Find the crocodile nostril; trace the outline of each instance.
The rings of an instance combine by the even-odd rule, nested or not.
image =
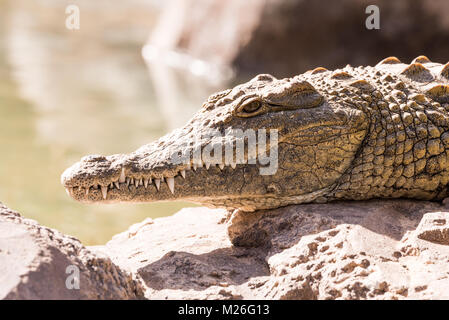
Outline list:
[[[81,157],[81,161],[86,162],[91,162],[102,161],[106,161],[106,157],[101,155],[89,155],[82,158]]]

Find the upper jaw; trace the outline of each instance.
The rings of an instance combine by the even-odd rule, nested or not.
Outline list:
[[[197,159],[192,156],[198,146],[201,150],[210,142],[206,140],[193,141],[190,145],[189,138],[183,136],[179,129],[154,142],[144,146],[129,155],[95,156],[86,157],[66,170],[61,177],[61,182],[71,196],[76,200],[84,202],[110,202],[125,201],[146,202],[162,200],[188,199],[190,201],[210,196],[212,189],[225,195],[236,191],[229,187],[223,186],[221,191],[217,190],[216,182],[224,184],[228,177],[242,182],[243,172],[236,173],[236,169],[244,167],[244,164],[225,164],[224,158],[218,163],[203,159]],[[181,150],[191,154],[187,161],[175,162],[172,157],[175,152]]]
[[[193,201],[209,196],[207,190],[214,190],[213,180],[225,180],[227,176],[240,175],[235,173],[236,167],[242,165],[204,162],[193,159],[185,163],[174,163],[169,158],[171,152],[182,148],[173,144],[160,147],[161,142],[157,141],[141,148],[137,151],[128,155],[96,156],[86,157],[66,170],[61,177],[61,181],[70,196],[81,202],[120,202],[124,201],[145,202],[168,200],[186,199]],[[163,149],[167,152],[159,152]]]
[[[76,200],[83,202],[149,202],[156,201],[185,199],[191,201],[201,203],[201,199],[210,197],[208,190],[213,190],[214,184],[219,180],[225,181],[225,176],[238,176],[241,174],[234,171],[239,170],[243,170],[242,165],[237,165],[241,167],[206,164],[189,166],[182,165],[174,176],[173,169],[167,172],[167,175],[161,176],[161,171],[148,173],[142,172],[138,174],[129,167],[123,166],[120,170],[118,174],[114,174],[107,182],[99,183],[94,178],[92,185],[87,184],[85,179],[81,184],[76,184],[74,180],[70,180],[64,179],[66,172],[63,176],[64,184],[69,195]],[[222,186],[217,187],[222,194],[226,188]]]
[[[61,181],[70,196],[77,200],[85,202],[91,202],[102,201],[111,202],[132,200],[130,196],[133,194],[137,197],[139,189],[144,189],[146,193],[155,193],[168,191],[173,195],[175,191],[175,181],[186,178],[186,171],[184,167],[172,168],[168,168],[164,170],[160,167],[156,170],[146,170],[141,164],[129,160],[126,156],[122,156],[118,161],[113,156],[109,156],[94,163],[82,160],[66,170],[61,177]]]

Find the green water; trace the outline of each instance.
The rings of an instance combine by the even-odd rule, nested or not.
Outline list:
[[[90,205],[77,203],[69,198],[60,184],[60,174],[69,166],[88,153],[105,154],[132,152],[143,144],[150,142],[188,119],[210,90],[201,86],[194,97],[187,93],[181,110],[167,110],[155,92],[154,82],[141,56],[140,51],[153,24],[157,8],[138,6],[132,9],[111,5],[107,6],[108,11],[97,14],[97,7],[84,9],[90,1],[73,1],[81,6],[81,29],[77,32],[67,30],[64,26],[64,1],[0,1],[0,200],[26,217],[34,219],[42,224],[78,238],[84,243],[89,245],[105,243],[115,234],[148,217],[167,216],[191,204],[179,202],[144,204]]]

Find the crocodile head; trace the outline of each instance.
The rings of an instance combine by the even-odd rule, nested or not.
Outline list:
[[[309,72],[302,75],[286,79],[277,79],[270,75],[259,75],[248,82],[210,96],[202,107],[186,125],[131,153],[106,156],[93,155],[85,157],[64,172],[61,179],[63,184],[74,199],[84,202],[145,202],[178,200],[189,201],[215,207],[238,208],[248,211],[277,207],[289,204],[325,200],[340,178],[350,166],[364,139],[369,127],[368,115],[359,108],[345,101],[344,92],[337,89],[318,72]]]

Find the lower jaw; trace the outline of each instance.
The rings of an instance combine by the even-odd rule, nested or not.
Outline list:
[[[90,188],[86,195],[86,188],[75,187],[68,191],[75,200],[88,203],[97,202],[107,203],[128,202],[141,202],[166,201],[180,200],[180,191],[172,193],[167,185],[161,183],[158,191],[156,187],[150,186],[146,188],[142,186],[137,187],[133,185],[120,184],[120,190],[116,187],[112,188],[108,187],[106,191],[101,189],[100,187],[94,188]]]
[[[191,188],[185,192],[181,189],[172,193],[165,183],[160,185],[159,191],[153,186],[145,186],[124,185],[119,189],[115,188],[109,189],[105,200],[103,194],[100,188],[96,189],[91,188],[87,196],[84,188],[73,188],[71,195],[75,200],[86,203],[115,203],[126,202],[143,203],[165,201],[183,201],[195,203],[210,207],[231,209],[240,209],[244,211],[252,211],[270,209],[295,204],[300,204],[316,202],[324,197],[332,188],[332,186],[318,190],[314,192],[298,195],[280,196],[282,195],[271,194],[244,196],[240,194],[236,195],[209,195],[205,192],[199,192],[193,193]]]
[[[273,209],[290,205],[313,203],[323,203],[333,199],[330,195],[332,190],[335,186],[331,184],[330,186],[311,192],[298,195],[286,195],[282,196],[277,194],[254,195],[247,198],[240,196],[233,197],[225,196],[227,197],[202,198],[200,203],[212,207],[218,207],[230,209],[237,209],[251,212],[259,210]]]
[[[157,194],[154,194],[155,190],[150,190],[143,188],[135,188],[135,186],[129,186],[129,193],[123,190],[113,189],[108,192],[106,200],[104,199],[101,190],[97,189],[90,192],[87,197],[81,190],[73,189],[72,197],[81,202],[88,203],[94,203],[98,202],[105,203],[113,203],[128,202],[141,203],[171,201],[183,201],[195,203],[205,206],[215,208],[224,208],[230,210],[238,209],[251,212],[253,211],[277,208],[294,204],[302,204],[314,202],[328,191],[327,188],[308,194],[293,196],[286,196],[266,195],[246,197],[239,196],[217,196],[193,195],[191,194],[183,196],[174,194],[165,186],[165,190],[161,187]]]
[[[70,196],[76,200],[85,203],[118,203],[125,202],[142,203],[172,201],[183,201],[195,203],[209,207],[233,209],[245,207],[247,211],[254,211],[256,208],[255,203],[259,203],[264,197],[254,197],[254,199],[244,198],[239,195],[216,195],[212,196],[198,189],[194,191],[187,186],[184,192],[181,188],[172,193],[166,183],[162,184],[158,190],[153,186],[139,186],[120,184],[120,189],[114,188],[108,189],[106,198],[99,187],[95,189],[91,187],[88,194],[85,193],[85,188],[75,187],[71,189]]]
[[[229,197],[230,185],[242,182],[246,166],[238,165],[235,169],[228,167],[221,168],[218,166],[200,167],[195,170],[189,170],[172,178],[152,179],[138,179],[130,177],[126,177],[126,182],[108,182],[107,186],[96,185],[88,187],[66,187],[67,193],[77,201],[89,203],[96,202],[108,203],[127,202],[145,202],[182,200],[186,201],[201,202],[197,199],[208,197],[215,190],[214,198],[219,194],[223,194],[223,197]],[[251,170],[257,170],[257,168],[251,168]]]

